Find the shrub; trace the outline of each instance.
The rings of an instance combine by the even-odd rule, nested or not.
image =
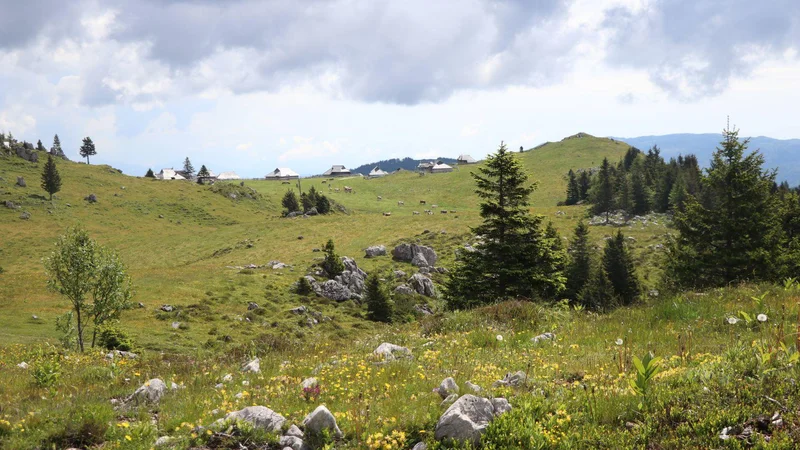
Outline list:
[[[133,340],[126,332],[114,326],[104,326],[98,334],[98,345],[108,350],[130,351],[133,347]]]
[[[365,291],[365,303],[367,304],[368,316],[369,320],[384,322],[391,322],[393,310],[391,301],[377,274],[375,273],[369,275],[366,281]]]
[[[63,416],[67,421],[60,429],[44,439],[43,448],[88,448],[98,446],[104,442],[104,437],[114,416],[110,407],[91,405],[74,410]]]
[[[289,213],[300,210],[300,205],[297,196],[293,190],[287,190],[282,199],[281,203],[285,210],[284,212],[288,214]]]
[[[31,373],[35,384],[40,387],[51,387],[57,382],[61,374],[61,366],[56,357],[56,358],[43,359],[36,363]]]
[[[308,280],[304,277],[300,277],[294,287],[294,292],[299,295],[304,296],[310,295],[313,291],[312,287]]]
[[[333,279],[344,271],[344,265],[335,251],[335,246],[333,240],[329,239],[325,245],[323,250],[325,254],[325,259],[322,264],[322,266],[329,278]]]

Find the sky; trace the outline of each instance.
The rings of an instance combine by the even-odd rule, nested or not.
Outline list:
[[[181,165],[185,157],[216,172],[235,171],[244,177],[260,177],[278,167],[289,167],[302,174],[318,174],[337,163],[350,167],[393,157],[431,158],[466,153],[480,159],[504,142],[511,148],[530,147],[580,132],[601,136],[631,137],[644,135],[721,132],[729,115],[744,136],[800,137],[797,108],[800,103],[800,0],[319,0],[25,0],[0,0],[0,131],[50,147],[57,132],[67,155],[75,161],[83,136],[91,136],[98,150],[91,163],[108,164],[135,175]]]

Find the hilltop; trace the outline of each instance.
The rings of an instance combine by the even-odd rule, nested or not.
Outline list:
[[[440,161],[446,164],[453,165],[457,164],[457,159],[441,157],[427,160],[417,159],[406,157],[401,159],[397,158],[394,158],[361,165],[352,170],[353,173],[358,173],[364,175],[368,175],[373,168],[378,167],[382,170],[388,172],[393,172],[399,170],[416,171],[419,164],[426,161]]]

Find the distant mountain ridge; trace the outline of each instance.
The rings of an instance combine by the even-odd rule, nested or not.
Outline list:
[[[707,167],[712,154],[719,145],[721,138],[721,134],[711,133],[703,134],[675,134],[633,137],[629,138],[614,138],[645,151],[656,144],[661,150],[661,154],[666,158],[675,157],[681,154],[693,154],[697,156],[700,163],[703,167]],[[750,138],[749,151],[758,150],[764,155],[766,168],[778,168],[777,181],[787,181],[793,186],[800,184],[800,139],[791,139],[783,140],[762,136]]]
[[[441,161],[447,164],[452,165],[457,163],[457,160],[453,158],[446,158],[442,157],[431,159],[414,159],[408,157],[401,159],[396,158],[365,164],[350,170],[353,172],[367,175],[373,168],[378,167],[382,170],[388,172],[392,172],[401,169],[412,171],[416,170],[418,165],[422,162],[427,161]]]

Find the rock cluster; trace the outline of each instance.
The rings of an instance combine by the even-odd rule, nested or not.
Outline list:
[[[409,262],[418,267],[430,267],[434,266],[438,258],[435,251],[431,247],[414,244],[403,243],[394,248],[392,252],[393,258],[398,261]]]
[[[488,399],[469,394],[467,394],[457,399],[445,412],[440,418],[435,429],[435,439],[442,441],[452,440],[461,443],[469,443],[477,447],[485,430],[494,418],[510,410],[511,406],[505,398]]]

